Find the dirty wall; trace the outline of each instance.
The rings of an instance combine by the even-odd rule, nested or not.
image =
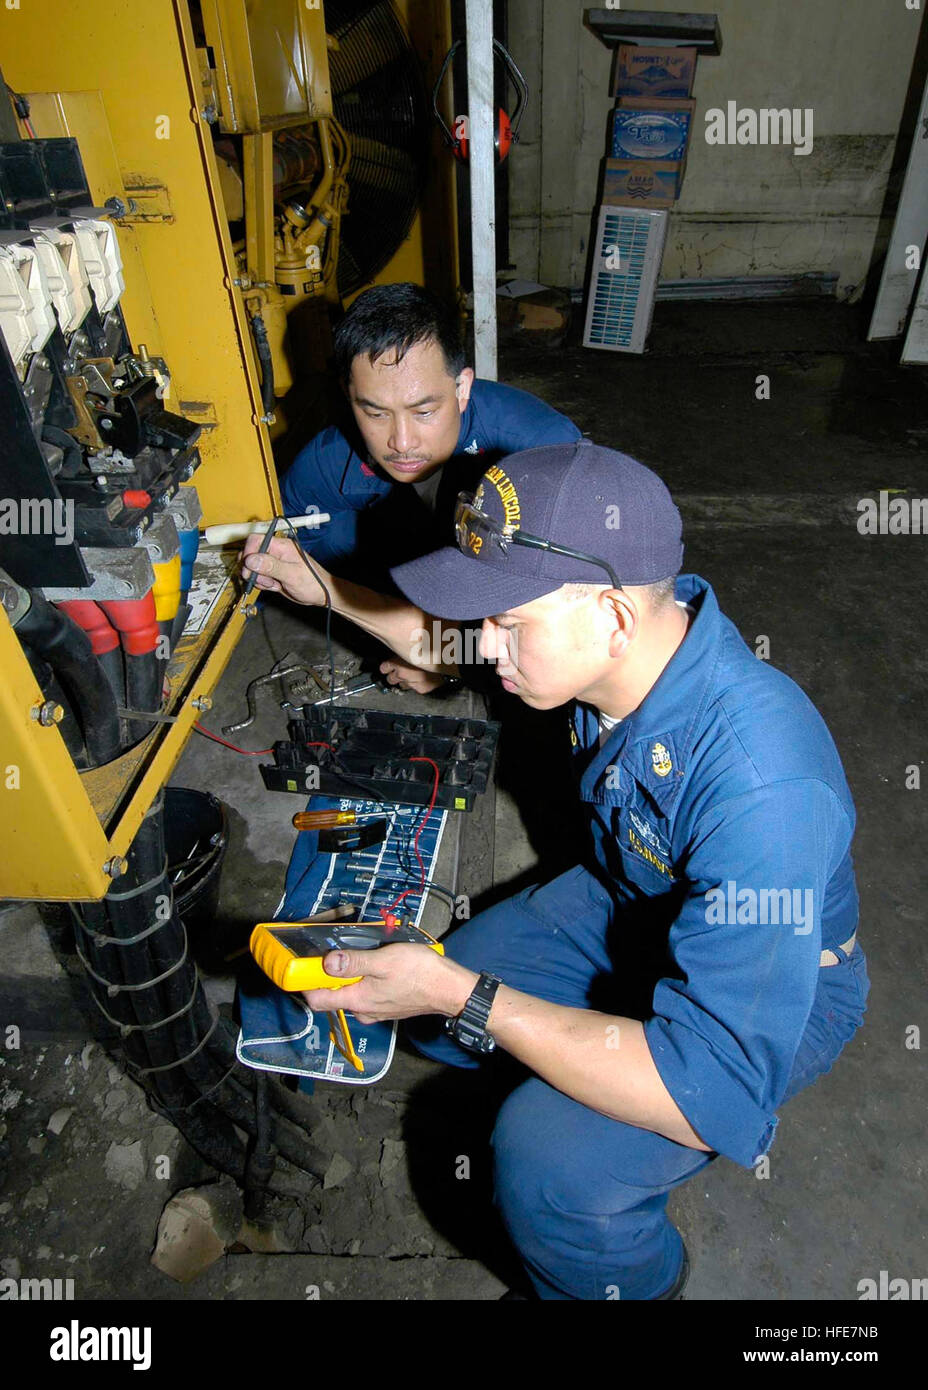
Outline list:
[[[719,0],[706,8],[718,14],[724,41],[721,56],[699,58],[694,89],[697,117],[682,194],[671,215],[662,278],[789,274],[796,272],[837,272],[840,293],[855,297],[892,224],[880,217],[923,12],[902,0],[880,6],[878,23],[870,0]],[[510,217],[511,255],[520,276],[575,289],[583,286],[600,162],[604,153],[612,55],[583,24],[584,6],[571,0],[509,0],[510,48],[529,84],[531,97],[519,144],[511,154]],[[795,146],[706,144],[706,113],[713,108],[728,110],[729,100],[741,108],[812,110],[813,140],[809,153],[794,154]],[[685,9],[679,0],[649,0],[641,9],[668,11]]]

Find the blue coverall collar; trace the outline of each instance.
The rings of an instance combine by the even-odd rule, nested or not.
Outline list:
[[[464,412],[461,414],[458,439],[455,454],[465,452],[468,445],[473,437],[474,391],[478,384],[478,380],[475,376]]]
[[[720,653],[721,616],[712,587],[697,575],[680,575],[676,583],[676,598],[692,606],[696,612],[685,638],[638,709],[621,721],[591,760],[581,780],[581,799],[602,804],[622,804],[628,797],[627,779],[603,779],[606,768],[617,765],[621,753],[623,764],[666,814],[679,794],[693,743],[712,689]],[[585,749],[596,748],[599,736],[599,713],[594,707],[577,703],[574,722],[578,741]]]

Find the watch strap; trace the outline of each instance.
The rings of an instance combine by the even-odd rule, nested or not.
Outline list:
[[[485,1029],[499,985],[503,983],[499,977],[487,972],[481,972],[477,983],[459,1015],[446,1021],[446,1029],[464,1046],[477,1051],[492,1051],[496,1043]]]

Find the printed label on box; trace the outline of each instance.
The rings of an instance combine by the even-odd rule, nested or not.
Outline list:
[[[682,178],[682,165],[678,162],[652,162],[640,160],[617,160],[607,159],[603,185],[603,203],[614,205],[658,207],[670,207],[678,195]]]
[[[613,157],[667,161],[683,159],[687,150],[692,112],[682,111],[625,110],[620,107],[614,110],[611,153]]]
[[[640,45],[618,45],[614,94],[621,95],[667,98],[690,97],[696,68],[697,50],[693,48],[669,48]]]

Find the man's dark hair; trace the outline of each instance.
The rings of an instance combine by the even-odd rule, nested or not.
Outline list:
[[[335,331],[334,346],[336,368],[340,379],[347,384],[354,358],[365,353],[371,363],[385,353],[394,351],[398,362],[412,346],[421,342],[436,341],[441,348],[449,374],[455,379],[467,364],[455,313],[423,287],[410,282],[371,287],[356,299]]]

